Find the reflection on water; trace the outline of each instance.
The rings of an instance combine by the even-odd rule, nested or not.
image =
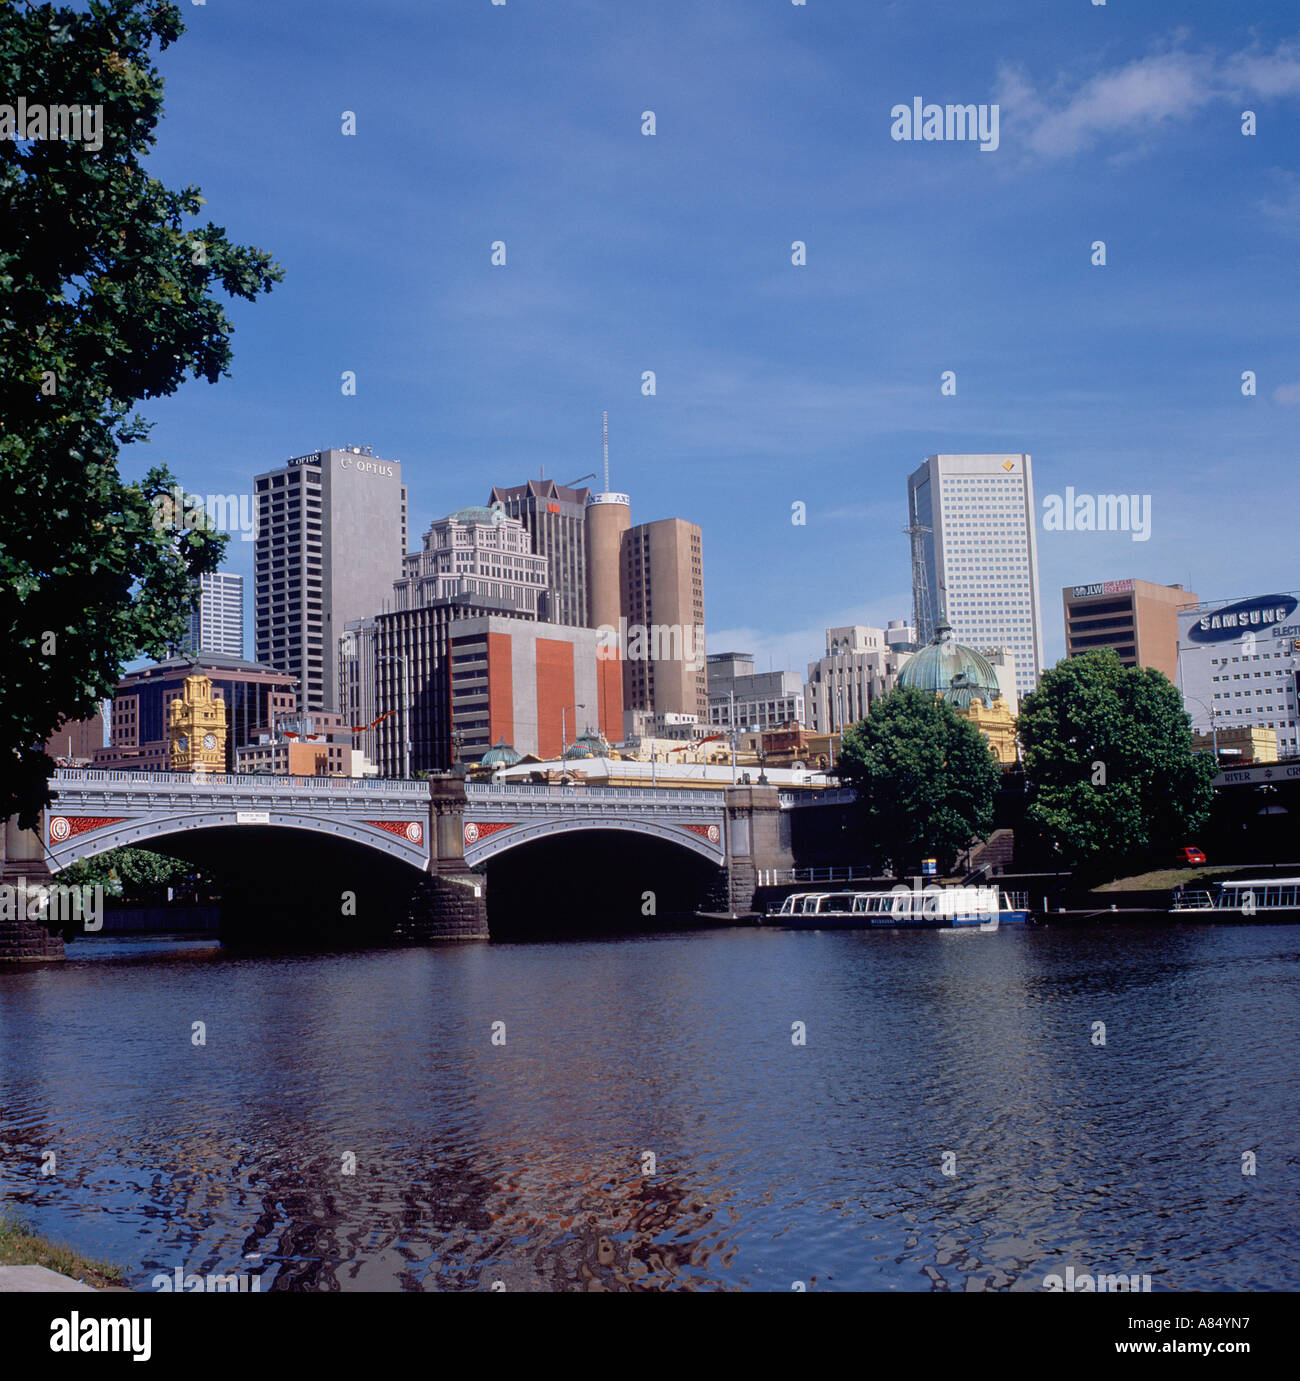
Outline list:
[[[1296,1289],[1297,1155],[1300,927],[1243,927],[972,934],[811,934],[738,930],[541,944],[481,945],[303,955],[233,955],[205,942],[79,941],[66,965],[0,976],[0,1194],[19,1202],[36,1230],[121,1264],[138,1288],[171,1271],[261,1273],[261,1289],[613,1290],[748,1289],[1038,1289],[1053,1270],[1146,1272],[1158,1289]],[[53,1150],[58,1174],[42,1176],[42,1152]],[[1241,1174],[1245,1151],[1257,1155],[1257,1175]]]

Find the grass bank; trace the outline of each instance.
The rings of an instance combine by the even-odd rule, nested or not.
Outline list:
[[[0,1266],[19,1265],[39,1265],[97,1288],[123,1285],[124,1279],[120,1269],[110,1264],[85,1258],[70,1248],[34,1235],[19,1218],[10,1213],[0,1211]]]
[[[1119,891],[1161,891],[1225,878],[1235,874],[1260,872],[1258,865],[1229,866],[1162,869],[1111,881],[1093,889],[1095,893]]]

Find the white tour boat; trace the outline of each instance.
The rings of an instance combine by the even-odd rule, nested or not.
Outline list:
[[[800,929],[918,928],[937,929],[976,928],[989,931],[996,930],[1000,924],[1025,924],[1030,916],[1024,899],[988,886],[912,889],[901,886],[895,891],[794,892],[785,898],[779,910],[768,914],[764,924]]]

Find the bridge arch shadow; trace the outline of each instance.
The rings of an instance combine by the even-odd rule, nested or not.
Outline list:
[[[305,825],[198,825],[184,820],[171,829],[158,829],[152,821],[147,832],[125,829],[101,836],[81,857],[92,858],[112,848],[137,847],[161,854],[202,869],[213,877],[221,896],[221,935],[224,943],[278,946],[355,944],[388,941],[426,875],[424,869],[373,846],[364,835],[355,839],[343,833],[322,832],[316,820]]]
[[[697,923],[696,912],[724,909],[726,890],[724,869],[688,844],[630,828],[593,827],[552,832],[502,848],[478,866],[486,873],[489,927],[494,940],[535,940],[577,934],[611,934],[652,931]]]

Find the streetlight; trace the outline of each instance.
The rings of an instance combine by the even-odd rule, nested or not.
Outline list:
[[[562,745],[561,762],[562,768],[567,750],[567,728],[566,715],[568,706],[562,706]],[[576,710],[586,708],[584,703],[575,702],[572,707],[575,711],[575,728],[576,726]]]
[[[403,694],[403,777],[409,779],[411,770],[410,705],[410,692],[409,663],[407,655],[402,653],[391,653],[387,654],[376,654],[376,662],[398,661],[402,664]]]
[[[1209,717],[1211,725],[1213,748],[1216,764],[1220,762],[1217,735],[1217,720],[1214,708],[1198,697],[1190,696],[1183,690],[1183,700],[1191,700],[1205,710]]]

